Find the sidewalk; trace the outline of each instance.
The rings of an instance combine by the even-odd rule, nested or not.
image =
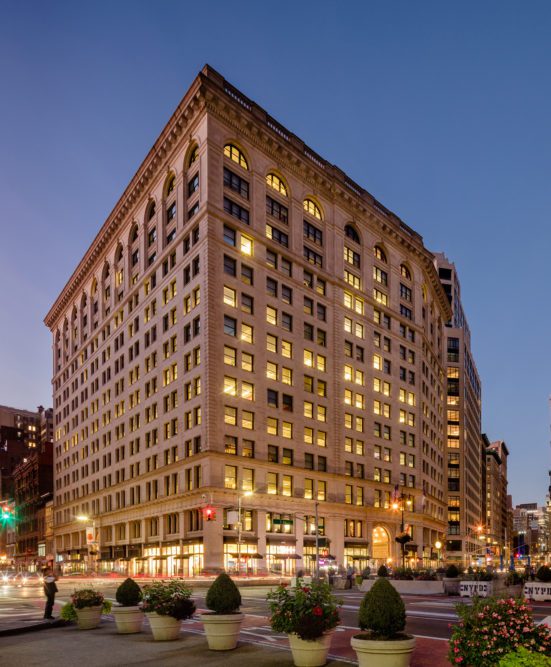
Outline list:
[[[86,667],[122,667],[139,665],[143,667],[180,667],[184,664],[191,667],[218,667],[223,663],[224,667],[293,667],[291,652],[270,646],[241,642],[235,651],[219,652],[208,651],[205,636],[183,632],[180,639],[172,642],[153,642],[149,632],[133,635],[117,635],[113,624],[104,622],[100,628],[88,631],[79,631],[75,626],[12,637],[5,637],[1,639],[0,665],[19,665],[23,667],[43,667],[46,658],[58,667],[73,667],[85,661]],[[329,660],[326,667],[345,667],[346,661]]]
[[[18,664],[22,667],[32,667],[44,664],[44,654],[56,651],[55,667],[72,667],[85,656],[87,667],[121,667],[138,664],[151,667],[181,665],[182,656],[188,666],[215,667],[223,662],[225,667],[291,667],[293,663],[287,640],[282,636],[259,636],[255,623],[245,623],[241,635],[238,650],[219,653],[209,651],[202,630],[202,624],[196,619],[184,623],[180,639],[174,642],[154,642],[146,622],[143,633],[132,635],[118,635],[112,618],[106,616],[97,630],[81,631],[74,625],[66,625],[63,621],[52,623],[36,619],[35,623],[17,630],[16,623],[0,632],[0,665]],[[448,642],[418,637],[410,667],[450,667],[447,660]],[[340,667],[357,663],[356,656],[350,645],[351,631],[342,629],[334,634],[327,667]],[[42,628],[45,632],[32,632]],[[60,654],[56,647],[62,647]]]

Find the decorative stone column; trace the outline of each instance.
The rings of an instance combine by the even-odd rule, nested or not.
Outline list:
[[[204,568],[206,571],[215,573],[222,572],[224,567],[223,552],[223,532],[222,528],[223,514],[221,511],[217,513],[215,520],[203,522],[203,548]]]

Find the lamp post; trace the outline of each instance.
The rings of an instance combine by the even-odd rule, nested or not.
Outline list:
[[[409,511],[411,509],[412,503],[411,499],[404,500],[403,495],[400,495],[399,501],[395,500],[392,505],[392,509],[396,511],[401,510],[400,536],[396,539],[401,545],[402,563],[402,567],[405,567],[405,544],[412,539],[404,534],[404,526],[405,528],[404,518],[405,506],[407,505]]]
[[[238,559],[238,574],[241,574],[241,547],[242,525],[242,497],[248,497],[253,495],[253,491],[245,491],[238,495],[238,512],[237,535]]]
[[[442,542],[438,539],[437,539],[434,545],[437,551],[437,568],[439,568],[440,567],[441,555]]]
[[[88,535],[88,530],[86,530],[87,536],[87,543],[90,569],[92,569],[92,550],[96,545],[96,550],[100,549],[99,548],[99,540],[96,541],[96,523],[95,518],[91,518],[86,515],[78,515],[74,518],[80,522],[87,523],[92,522],[92,539],[90,542]]]

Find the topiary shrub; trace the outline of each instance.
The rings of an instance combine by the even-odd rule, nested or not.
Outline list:
[[[548,566],[544,565],[537,570],[536,577],[539,581],[544,582],[546,583],[551,581],[551,570]]]
[[[406,622],[406,615],[405,606],[400,595],[386,578],[380,578],[375,582],[370,591],[366,593],[360,605],[359,614],[359,626],[361,630],[370,630],[369,638],[385,640],[395,638],[403,632]]]
[[[445,574],[446,578],[457,578],[459,575],[459,571],[456,565],[452,564],[451,563],[446,570]]]
[[[378,577],[388,577],[389,575],[387,567],[385,565],[381,565],[378,569],[377,574]]]
[[[142,599],[142,592],[140,586],[131,578],[127,578],[118,586],[116,593],[116,601],[122,606],[126,607],[138,605]]]
[[[231,578],[225,573],[221,573],[212,584],[208,590],[206,597],[206,606],[216,614],[226,614],[237,613],[241,604],[241,596],[237,587]]]

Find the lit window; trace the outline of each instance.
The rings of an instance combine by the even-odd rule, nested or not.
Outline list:
[[[287,189],[284,183],[280,177],[273,173],[269,173],[266,177],[266,184],[270,187],[277,191],[280,195],[287,197],[288,193]]]
[[[374,246],[373,250],[375,258],[382,262],[387,263],[387,259],[386,254],[383,249],[379,246]]]
[[[237,379],[226,376],[224,378],[224,393],[233,396],[237,395]]]
[[[252,256],[253,252],[253,240],[245,235],[241,234],[240,241],[240,249],[242,253],[248,256]]]
[[[233,144],[226,144],[224,147],[224,155],[234,162],[242,167],[243,169],[248,170],[248,164],[246,159],[242,152]]]
[[[317,204],[312,200],[307,198],[303,201],[303,205],[304,211],[308,213],[317,219],[322,220],[322,216],[321,211]]]
[[[233,289],[227,286],[224,286],[224,304],[233,307],[237,307],[237,299],[236,290]]]

